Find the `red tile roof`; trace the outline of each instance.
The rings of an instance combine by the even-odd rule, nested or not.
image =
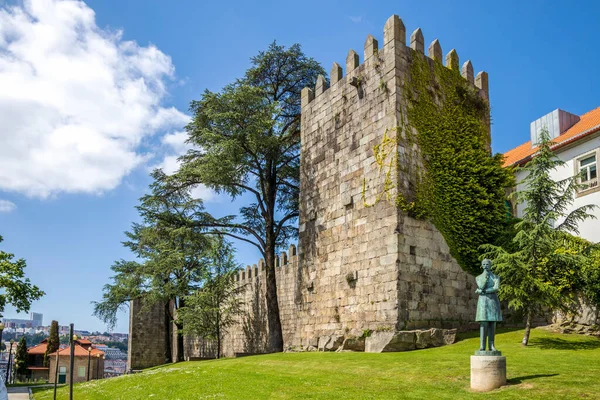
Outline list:
[[[74,347],[74,353],[75,357],[88,357],[88,350],[76,343]],[[70,356],[70,347],[67,347],[59,350],[58,351],[59,356]],[[92,349],[90,354],[93,358],[98,355],[103,356],[105,353],[97,349]],[[50,355],[56,356],[56,351]]]
[[[562,134],[553,140],[553,149],[557,149],[561,147],[593,133],[600,131],[600,107],[599,107],[581,116],[578,122]],[[530,160],[537,150],[537,146],[532,149],[531,140],[517,147],[504,153],[504,166],[517,165],[521,165]]]
[[[47,341],[45,341],[41,343],[32,347],[28,348],[27,353],[31,355],[42,355],[46,353],[47,345]]]

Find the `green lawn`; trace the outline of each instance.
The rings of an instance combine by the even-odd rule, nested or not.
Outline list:
[[[485,394],[470,392],[469,358],[478,345],[478,338],[470,337],[446,347],[399,353],[286,353],[209,361],[187,362],[147,370],[142,373],[75,385],[74,398],[78,400],[191,399],[217,398],[250,399],[272,398],[281,399],[461,399],[600,399],[600,340],[592,337],[553,334],[540,329],[534,329],[529,347],[520,347],[523,331],[501,332],[497,337],[497,345],[507,358],[508,386]],[[52,390],[35,389],[35,400],[52,399]],[[68,386],[59,390],[59,399],[68,399]]]

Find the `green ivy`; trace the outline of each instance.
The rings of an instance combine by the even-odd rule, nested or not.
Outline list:
[[[510,170],[502,168],[502,154],[489,155],[490,137],[488,129],[489,107],[488,102],[480,97],[476,90],[454,70],[446,69],[439,61],[430,65],[424,56],[415,54],[409,77],[405,82],[404,95],[408,102],[404,133],[416,130],[416,139],[425,169],[416,176],[415,213],[418,217],[430,219],[444,237],[450,249],[451,254],[465,271],[474,274],[480,273],[478,246],[487,243],[493,243],[503,232],[506,219],[505,198],[505,188],[513,186],[513,176]],[[404,134],[407,139],[411,134]]]

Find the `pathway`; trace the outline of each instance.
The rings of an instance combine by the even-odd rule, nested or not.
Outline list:
[[[8,390],[8,399],[11,400],[29,400],[29,392],[27,387],[9,387]]]

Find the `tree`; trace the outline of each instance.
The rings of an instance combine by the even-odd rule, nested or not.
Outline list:
[[[58,333],[59,328],[58,321],[53,320],[50,327],[49,334],[46,351],[44,355],[44,366],[49,366],[49,355],[53,353],[59,349],[60,344],[59,331]]]
[[[205,213],[201,200],[191,198],[186,190],[172,191],[166,195],[157,195],[158,183],[165,175],[158,169],[152,175],[156,182],[151,185],[151,194],[142,197],[137,208],[142,220],[142,224],[134,223],[130,232],[126,232],[128,240],[123,243],[142,261],[132,261],[118,260],[111,268],[115,273],[112,284],[105,285],[102,301],[94,303],[94,314],[110,325],[114,326],[117,312],[131,300],[141,298],[146,306],[164,304],[167,317],[165,321],[166,331],[165,359],[171,359],[169,325],[175,323],[177,331],[177,353],[178,361],[183,360],[183,323],[175,317],[177,310],[185,305],[186,296],[198,289],[206,268],[206,255],[210,245],[210,240],[199,227],[194,226],[190,221],[202,218]],[[185,224],[172,225],[172,219],[185,222]],[[175,313],[171,313],[171,304],[175,309]]]
[[[234,251],[230,244],[218,238],[215,243],[211,253],[211,263],[208,269],[201,288],[192,294],[186,297],[186,306],[180,309],[178,317],[184,322],[185,332],[197,335],[203,338],[217,341],[217,358],[221,358],[222,339],[232,325],[236,324],[236,316],[241,313],[242,300],[238,297],[240,290],[234,279],[239,268],[234,259]]]
[[[536,156],[521,169],[528,174],[520,183],[524,189],[514,193],[513,197],[517,203],[525,203],[522,220],[516,223],[514,227],[516,233],[512,241],[512,249],[508,251],[501,247],[487,244],[481,247],[486,251],[485,257],[493,259],[496,271],[502,278],[500,297],[508,300],[511,308],[524,311],[526,318],[526,327],[522,344],[527,345],[529,340],[532,318],[546,311],[570,307],[575,301],[572,288],[576,285],[576,270],[580,268],[585,259],[582,253],[574,250],[564,251],[564,244],[569,232],[578,234],[578,224],[586,219],[595,217],[589,212],[596,206],[588,205],[569,211],[577,192],[581,187],[577,176],[555,181],[551,177],[551,172],[565,164],[551,150],[552,143],[547,130],[542,129],[539,146]]]
[[[25,337],[22,337],[19,342],[16,350],[15,359],[15,369],[17,376],[22,378],[27,374],[28,360],[27,345]]]
[[[36,286],[32,284],[28,278],[24,278],[24,270],[26,267],[26,262],[23,258],[13,261],[14,255],[0,250],[0,289],[2,289],[0,296],[0,316],[2,316],[6,305],[9,304],[15,307],[17,313],[22,312],[28,312],[32,302],[42,297],[45,293]],[[4,239],[0,235],[0,243]]]
[[[324,74],[323,68],[314,60],[305,56],[297,43],[288,48],[272,43],[269,48],[251,59],[252,66],[247,70],[244,77],[225,87],[217,93],[206,90],[199,101],[191,101],[192,121],[186,128],[192,148],[182,159],[182,165],[177,173],[162,182],[167,190],[189,188],[202,184],[233,199],[243,194],[251,196],[253,202],[239,209],[239,214],[216,219],[207,215],[195,225],[204,227],[207,233],[227,236],[253,244],[264,257],[266,270],[266,295],[270,351],[283,351],[283,343],[275,277],[275,252],[298,234],[294,224],[298,216],[300,127],[300,95],[302,88],[315,86],[318,75]]]

